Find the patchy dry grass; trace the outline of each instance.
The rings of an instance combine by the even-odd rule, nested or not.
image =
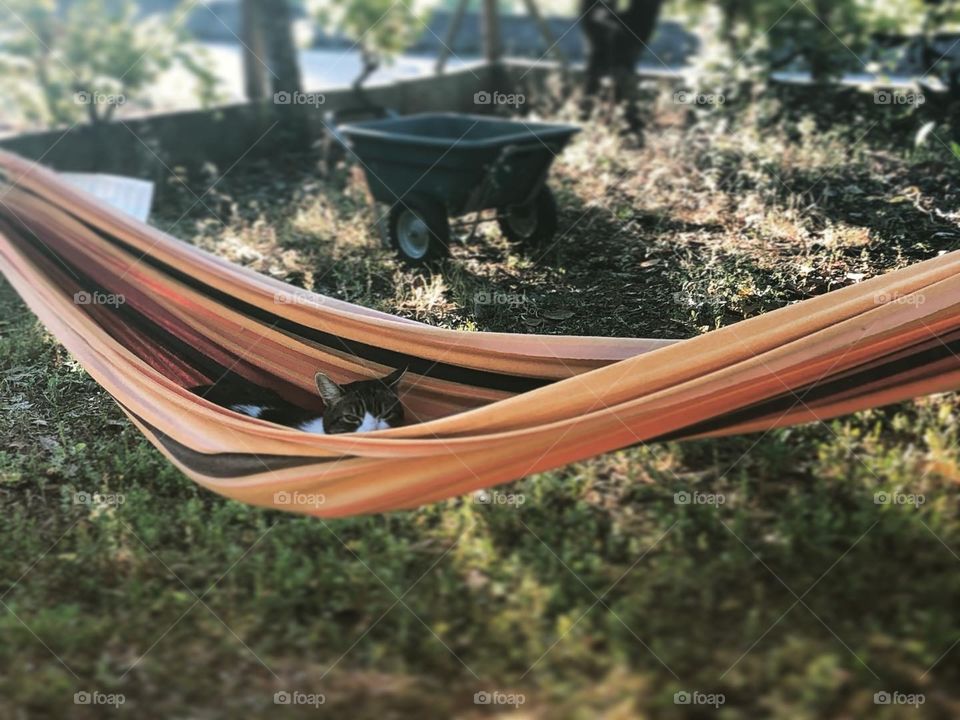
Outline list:
[[[488,506],[464,497],[412,512],[324,523],[250,508],[202,492],[164,462],[93,383],[42,330],[4,284],[0,350],[4,412],[0,416],[1,592],[0,713],[10,717],[103,717],[103,709],[72,705],[74,691],[123,692],[126,711],[145,717],[257,717],[276,712],[274,691],[324,692],[324,713],[352,717],[480,717],[511,708],[474,706],[474,692],[523,693],[526,717],[942,718],[960,716],[960,535],[956,397],[947,394],[822,424],[718,441],[653,444],[595,458],[501,488],[524,497],[521,506]],[[491,227],[434,272],[410,272],[380,246],[379,209],[368,206],[363,183],[346,169],[322,179],[309,157],[271,165],[242,164],[205,194],[214,178],[171,183],[153,223],[249,267],[330,295],[445,327],[474,330],[667,337],[688,337],[959,247],[960,172],[951,157],[890,150],[881,133],[856,144],[857,130],[818,135],[811,122],[760,130],[708,116],[692,123],[666,110],[656,117],[644,147],[632,147],[608,129],[589,127],[558,162],[551,181],[561,206],[561,236],[548,248],[513,248]],[[697,690],[726,696],[721,710],[674,704],[674,692]],[[877,691],[924,692],[922,708],[873,705]],[[123,505],[73,505],[76,491],[123,493]],[[923,496],[923,505],[874,503],[878,492]],[[678,503],[674,493],[688,493],[723,504]],[[289,717],[314,716],[314,708],[286,708]]]

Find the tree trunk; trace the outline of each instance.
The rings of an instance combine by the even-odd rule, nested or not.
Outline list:
[[[272,90],[278,120],[294,142],[301,143],[306,142],[310,139],[309,113],[313,106],[304,102],[299,64],[292,29],[292,16],[288,0],[260,0],[260,17]]]
[[[485,59],[488,64],[493,65],[500,63],[502,54],[498,8],[498,0],[482,0],[482,29]]]
[[[444,41],[442,41],[435,67],[435,71],[438,75],[443,72],[448,58],[451,53],[465,13],[469,4],[469,0],[459,0],[449,25]]]
[[[301,78],[296,49],[293,36],[291,11],[287,0],[260,0],[262,28],[265,38],[267,64],[271,72],[272,92],[301,92]]]
[[[261,9],[258,0],[242,0],[241,15],[241,34],[243,46],[242,54],[245,95],[249,101],[261,101],[267,98],[270,88],[270,78],[265,58],[267,57],[266,44],[263,30]]]
[[[836,73],[836,64],[832,56],[838,42],[830,29],[832,10],[830,2],[826,0],[815,0],[812,11],[817,19],[815,29],[808,38],[809,46],[807,59],[810,70],[811,80],[815,85],[827,84]]]

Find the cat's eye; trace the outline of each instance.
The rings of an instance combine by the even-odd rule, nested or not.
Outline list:
[[[356,415],[348,415],[350,414],[342,416],[344,421],[350,424],[360,425],[362,422],[362,418]]]

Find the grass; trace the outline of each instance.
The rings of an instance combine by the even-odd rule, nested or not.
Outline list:
[[[519,713],[538,718],[843,718],[954,717],[960,714],[960,543],[956,396],[942,395],[818,424],[723,440],[650,444],[606,455],[498,488],[523,504],[484,505],[462,497],[415,511],[326,522],[251,508],[203,492],[167,464],[3,284],[0,288],[0,504],[0,633],[0,713],[5,717],[104,717],[107,708],[73,703],[74,692],[121,693],[122,711],[144,717],[314,717],[314,706],[275,707],[274,692],[323,693],[325,715],[358,717],[481,717],[514,709],[473,704],[477,691],[523,695]],[[959,247],[960,170],[946,153],[897,149],[880,128],[857,145],[861,127],[820,134],[807,119],[758,130],[678,117],[667,109],[656,113],[645,146],[636,148],[610,131],[589,127],[557,163],[551,181],[561,205],[561,236],[554,247],[530,251],[510,246],[490,227],[435,273],[406,270],[383,248],[362,181],[345,169],[321,178],[311,157],[273,166],[243,163],[205,193],[217,175],[173,179],[152,221],[162,229],[264,272],[324,293],[436,325],[471,330],[686,338]],[[874,692],[923,693],[923,706],[874,705]],[[723,694],[722,707],[674,704],[682,691]],[[923,502],[876,503],[878,492]],[[77,492],[101,495],[89,504],[75,504]],[[694,494],[701,503],[679,503],[677,493]]]

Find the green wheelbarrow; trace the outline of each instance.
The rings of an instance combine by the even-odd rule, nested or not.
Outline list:
[[[361,164],[373,198],[389,205],[388,232],[390,244],[407,263],[426,264],[448,255],[451,232],[450,218],[477,212],[472,237],[484,211],[493,209],[501,229],[508,239],[533,245],[546,243],[557,231],[557,204],[545,181],[552,162],[579,129],[572,125],[531,122],[449,113],[431,113],[358,122],[339,127],[337,134]]]

